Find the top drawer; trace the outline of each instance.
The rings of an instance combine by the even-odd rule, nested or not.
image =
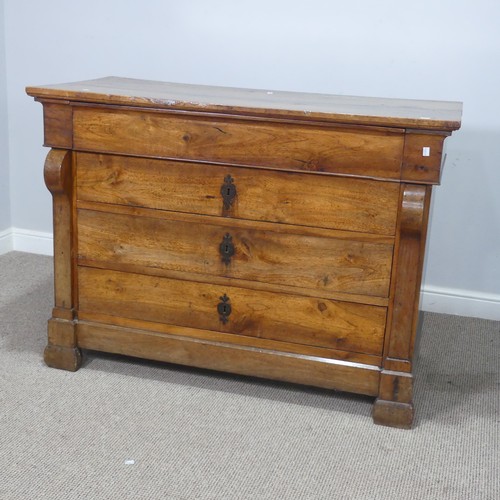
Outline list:
[[[261,166],[280,169],[340,173],[379,178],[399,179],[402,161],[404,141],[404,131],[399,129],[368,127],[346,127],[267,122],[246,119],[234,119],[218,116],[209,118],[203,117],[118,109],[75,107],[73,114],[73,147],[78,150],[191,160],[247,166]]]

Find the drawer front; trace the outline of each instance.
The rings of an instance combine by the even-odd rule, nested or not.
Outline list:
[[[77,198],[83,200],[182,212],[302,225],[390,235],[395,234],[399,188],[397,183],[329,176],[274,171],[118,156],[77,153]],[[227,190],[235,196],[225,203],[223,194]]]
[[[234,334],[377,355],[381,355],[387,308],[345,302],[254,290],[231,286],[222,286],[178,280],[168,278],[83,267],[79,267],[79,311],[223,332]]]
[[[404,131],[399,129],[353,128],[334,128],[323,126],[269,123],[237,119],[190,117],[160,113],[76,107],[73,114],[74,148],[80,150],[128,154],[134,155],[269,167],[283,169],[344,173],[394,179],[400,178],[404,141]]]
[[[78,255],[81,260],[110,264],[129,265],[218,276],[292,286],[310,288],[320,293],[326,291],[373,295],[383,297],[388,296],[393,244],[376,242],[369,239],[352,240],[336,231],[310,229],[306,234],[290,234],[280,224],[259,224],[260,229],[253,229],[248,222],[228,221],[224,224],[218,223],[219,218],[181,215],[173,219],[160,218],[151,210],[140,216],[123,213],[111,213],[89,210],[78,210]]]

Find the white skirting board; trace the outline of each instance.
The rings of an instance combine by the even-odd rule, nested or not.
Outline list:
[[[9,229],[1,231],[0,234],[0,255],[4,254],[13,250],[13,245],[12,230],[10,227]]]
[[[500,295],[468,290],[437,287],[430,285],[424,285],[421,295],[420,308],[425,311],[441,313],[500,321]]]
[[[44,255],[53,255],[53,233],[28,230],[13,227],[0,233],[0,255],[13,250]]]
[[[424,285],[421,295],[421,308],[425,311],[488,319],[500,321],[500,294],[491,294],[467,290],[437,287],[430,285]],[[0,255],[13,250],[44,255],[53,255],[53,242],[52,233],[41,232],[16,228],[11,228],[0,233]]]

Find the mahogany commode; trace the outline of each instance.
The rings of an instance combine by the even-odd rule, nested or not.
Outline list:
[[[45,163],[45,181],[54,198],[54,240],[55,306],[49,323],[45,362],[50,366],[74,371],[81,367],[81,348],[122,354],[375,396],[373,416],[376,423],[410,428],[414,412],[412,400],[414,347],[417,334],[418,306],[431,189],[440,179],[444,138],[460,127],[461,103],[338,96],[176,84],[110,77],[96,80],[28,88],[26,92],[44,105],[45,146],[52,147]]]

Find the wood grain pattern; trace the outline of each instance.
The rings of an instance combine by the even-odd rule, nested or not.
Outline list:
[[[379,243],[392,245],[395,240],[394,236],[382,235],[373,233],[357,232],[302,225],[287,224],[282,222],[278,224],[271,222],[242,219],[236,219],[229,216],[224,217],[167,211],[127,205],[121,205],[90,201],[82,200],[76,200],[76,210],[88,210],[107,213],[112,213],[163,220],[167,219],[184,222],[200,221],[226,228],[231,228],[235,226],[247,229],[253,229],[281,234],[341,239],[356,242]]]
[[[320,299],[253,290],[231,286],[222,287],[206,283],[199,283],[127,273],[79,267],[79,310],[185,326],[309,345],[381,355],[386,312],[385,308]],[[220,321],[217,307],[224,293],[229,297],[232,310],[226,325]]]
[[[52,85],[27,87],[26,91],[31,96],[64,99],[79,102],[86,102],[176,110],[192,110],[196,111],[241,114],[269,117],[321,120],[346,124],[361,124],[445,130],[457,130],[460,126],[462,104],[458,102],[426,101],[421,100],[344,96],[259,89],[247,89],[172,83],[113,77],[108,77],[92,80]]]
[[[414,408],[412,400],[413,386],[412,373],[415,336],[417,330],[419,297],[430,200],[430,186],[420,186],[412,184],[401,184],[401,206],[399,216],[393,268],[393,281],[391,287],[391,301],[389,306],[383,358],[383,367],[378,398],[374,407],[373,418],[376,423],[397,427],[410,428],[413,422]]]
[[[406,182],[428,184],[439,184],[442,170],[442,157],[444,141],[448,135],[423,133],[418,131],[407,131],[405,136],[404,157],[401,173],[401,179]],[[423,150],[428,147],[428,151]]]
[[[44,100],[42,102],[44,109],[44,145],[48,147],[57,148],[71,149],[73,144],[73,138],[72,115],[73,108],[70,106],[68,101],[56,101]]]
[[[81,367],[82,361],[82,357],[81,350],[77,347],[76,328],[76,321],[72,320],[61,319],[60,317],[52,317],[48,322],[48,343],[44,351],[44,362],[50,367],[71,371],[76,371]]]
[[[73,310],[72,283],[72,263],[71,259],[72,245],[72,166],[71,151],[52,149],[47,156],[44,167],[44,178],[46,185],[53,197],[54,243],[54,274],[55,308],[60,309]]]
[[[81,366],[81,354],[76,345],[74,310],[75,303],[73,291],[72,232],[73,189],[72,182],[72,155],[70,151],[53,149],[47,155],[44,168],[44,177],[46,185],[53,197],[54,243],[54,307],[52,311],[52,317],[48,323],[48,343],[44,352],[44,360],[48,366],[59,368],[72,371],[76,371]]]
[[[93,312],[78,311],[79,321],[92,322],[90,323],[118,326],[130,329],[143,330],[215,342],[240,345],[273,351],[279,351],[335,360],[381,367],[381,356],[350,351],[299,344],[283,341],[279,341],[236,334],[208,330],[134,319]]]
[[[411,429],[414,417],[414,408],[413,404],[407,403],[401,403],[393,401],[384,400],[377,398],[374,404],[372,417],[375,424],[404,429]]]
[[[411,361],[413,349],[414,335],[418,318],[418,310],[419,296],[427,223],[430,200],[430,192],[428,187],[407,184],[402,186],[402,204],[399,225],[399,238],[393,273],[394,279],[394,285],[393,306],[391,310],[391,327],[387,334],[386,357]]]
[[[81,367],[82,361],[82,357],[81,350],[76,347],[64,347],[56,345],[48,344],[44,351],[44,360],[47,366],[68,371],[75,372]]]
[[[400,175],[404,138],[402,131],[396,132],[365,129],[332,129],[310,126],[288,125],[285,130],[281,124],[250,122],[220,118],[216,120],[196,117],[189,117],[160,113],[76,107],[73,114],[74,143],[76,149],[162,158],[203,161],[236,165],[270,167],[280,169],[319,172],[343,173],[393,179],[399,179]]]
[[[223,216],[260,221],[266,221],[390,235],[395,233],[399,194],[399,185],[395,183],[284,172],[259,171],[249,168],[220,166],[117,156],[77,153],[77,199],[114,204],[136,206],[198,214]],[[231,175],[237,188],[237,196],[230,211],[224,211],[220,190],[226,175]]]
[[[287,284],[273,284],[256,281],[252,281],[214,275],[210,276],[202,274],[168,270],[155,267],[148,267],[130,264],[121,264],[117,262],[105,262],[93,260],[79,259],[79,265],[86,267],[91,267],[153,276],[170,278],[176,280],[185,280],[197,283],[211,283],[215,285],[224,287],[228,285],[281,294],[296,295],[306,297],[330,299],[338,301],[372,305],[386,307],[389,305],[389,298],[323,290],[321,293],[313,289],[294,286]]]
[[[114,263],[220,276],[246,280],[311,288],[320,293],[324,291],[338,291],[387,297],[392,257],[392,244],[364,242],[308,235],[303,235],[274,232],[272,224],[265,224],[267,230],[239,226],[237,220],[229,227],[214,223],[214,219],[198,216],[184,217],[180,220],[85,210],[79,210],[78,215],[78,259],[98,261],[109,264]],[[225,235],[229,235],[235,251],[228,264],[223,261],[220,250]]]
[[[222,371],[291,382],[369,395],[377,395],[379,380],[379,372],[377,368],[368,365],[350,364],[319,358],[275,351],[270,351],[241,346],[213,342],[206,340],[192,339],[127,328],[80,322],[78,326],[78,343],[83,348],[115,353],[205,368]]]
[[[411,374],[402,372],[395,372],[387,370],[383,370],[381,374],[379,392],[378,396],[380,400],[392,401],[394,402],[412,404],[413,394],[413,378]]]
[[[413,419],[413,362],[417,329],[419,295],[431,189],[440,180],[444,138],[460,127],[461,103],[349,97],[186,85],[108,77],[98,80],[26,89],[44,105],[45,144],[59,148],[50,152],[45,165],[45,181],[54,198],[55,307],[48,328],[48,344],[44,355],[47,365],[74,371],[81,365],[80,347],[377,396],[372,417],[379,424],[410,429]],[[224,236],[228,254],[223,261],[219,250]]]

